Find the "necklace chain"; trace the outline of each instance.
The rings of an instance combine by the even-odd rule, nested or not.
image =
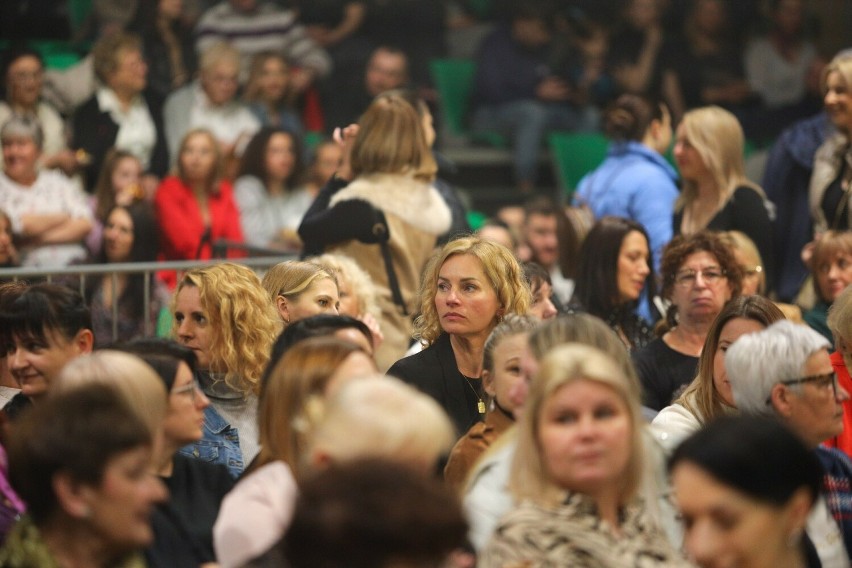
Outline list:
[[[484,415],[486,411],[486,407],[481,395],[477,391],[474,387],[472,381],[481,379],[472,378],[462,374],[463,379],[464,378],[467,385],[473,393],[477,399],[477,410],[480,415]]]

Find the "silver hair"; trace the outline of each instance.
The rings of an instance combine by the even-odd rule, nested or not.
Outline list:
[[[40,151],[43,147],[43,132],[39,122],[35,117],[15,113],[0,127],[0,140],[5,140],[12,137],[21,137],[31,139]]]
[[[725,366],[737,407],[744,413],[774,415],[772,406],[766,404],[775,385],[782,381],[799,378],[809,357],[821,350],[830,348],[830,342],[819,333],[804,325],[794,323],[788,320],[781,320],[771,325],[764,330],[742,336],[730,346],[725,355]],[[799,388],[796,384],[791,388]]]

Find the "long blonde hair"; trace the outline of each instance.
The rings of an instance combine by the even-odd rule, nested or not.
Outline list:
[[[643,426],[639,389],[614,360],[602,351],[586,345],[568,344],[555,347],[542,359],[536,378],[532,381],[523,416],[519,425],[517,449],[512,463],[509,484],[510,491],[517,500],[529,499],[546,506],[558,504],[571,489],[558,486],[548,473],[544,461],[539,429],[541,414],[547,401],[562,387],[580,381],[589,381],[609,387],[620,397],[627,407],[631,424],[631,452],[620,489],[619,504],[624,504],[635,496],[641,483],[644,466],[644,458],[642,434]]]
[[[719,208],[723,206],[733,194],[737,187],[744,186],[752,188],[764,197],[763,190],[747,178],[745,172],[744,151],[745,137],[740,123],[732,113],[718,106],[706,106],[686,112],[681,122],[686,138],[691,146],[695,149],[710,172],[719,191]],[[693,181],[684,179],[682,191],[675,204],[675,211],[682,211],[697,198],[697,184]]]
[[[201,305],[207,317],[211,328],[210,359],[210,372],[222,373],[225,384],[231,389],[244,395],[257,394],[260,389],[260,381],[270,356],[271,348],[281,328],[281,322],[258,277],[252,270],[244,266],[231,263],[221,263],[194,269],[187,272],[179,284],[172,302],[171,311],[174,315],[178,293],[187,285],[198,288]],[[172,329],[177,332],[177,321]]]

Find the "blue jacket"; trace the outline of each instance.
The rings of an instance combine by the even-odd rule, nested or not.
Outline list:
[[[833,131],[833,126],[824,112],[810,118],[797,122],[782,132],[772,149],[767,160],[762,186],[767,196],[776,206],[776,221],[774,227],[775,278],[774,287],[780,301],[793,301],[809,272],[801,260],[801,249],[814,237],[809,209],[808,192],[816,151]]]
[[[232,477],[239,478],[245,466],[239,442],[238,430],[232,426],[210,405],[204,409],[205,422],[203,430],[203,438],[180,449],[179,453],[190,458],[198,459],[210,463],[216,463],[226,466]]]
[[[655,270],[659,269],[663,247],[671,240],[673,233],[672,216],[679,191],[676,184],[677,175],[674,169],[660,154],[639,142],[631,141],[611,144],[604,162],[580,181],[574,197],[574,206],[587,205],[596,219],[606,216],[617,216],[630,219],[643,225],[649,236]]]

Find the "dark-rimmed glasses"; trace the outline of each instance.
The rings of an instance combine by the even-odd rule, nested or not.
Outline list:
[[[808,376],[799,378],[780,381],[777,383],[788,386],[798,384],[812,383],[818,388],[823,389],[827,389],[830,387],[835,400],[838,398],[838,378],[836,372],[824,373],[826,374]],[[771,396],[767,398],[766,405],[771,404]]]

